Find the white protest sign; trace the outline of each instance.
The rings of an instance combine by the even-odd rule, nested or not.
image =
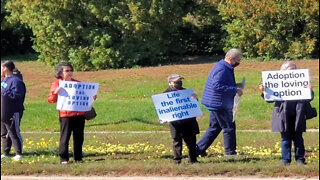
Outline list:
[[[192,89],[184,89],[186,90],[173,91],[171,92],[154,95],[152,97],[153,102],[159,118],[161,122],[167,121],[168,122],[173,121],[202,116],[202,113],[199,105],[197,100],[190,97],[195,93]]]
[[[262,79],[266,94],[265,99],[267,101],[275,101],[292,100],[311,99],[311,90],[309,86],[310,81],[309,76],[309,69],[296,69],[294,70],[272,71],[262,71]]]
[[[234,100],[233,115],[233,121],[235,121],[235,117],[238,111],[239,105],[241,98],[241,96],[239,96],[236,94],[235,98],[234,96]],[[241,89],[243,92],[243,90],[245,86],[245,78],[244,76],[241,83],[242,85]]]
[[[63,87],[62,88],[58,95],[57,106],[56,108],[59,110],[78,111],[88,111],[90,110],[92,106],[94,101],[93,97],[97,94],[99,86],[99,84],[97,83],[77,82],[73,81],[60,81],[59,83],[59,87]]]

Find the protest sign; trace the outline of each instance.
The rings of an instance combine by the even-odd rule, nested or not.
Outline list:
[[[59,110],[78,111],[90,111],[94,101],[93,97],[97,94],[99,86],[99,84],[97,83],[78,82],[72,81],[60,81],[59,83],[59,87],[63,87],[62,88],[58,95],[57,105],[57,109]]]
[[[172,121],[181,120],[194,117],[202,116],[202,113],[199,105],[197,100],[190,97],[195,93],[192,89],[184,89],[186,90],[173,91],[171,92],[154,95],[152,97],[153,102],[157,113],[161,123],[166,121],[168,122]]]
[[[267,101],[275,101],[292,100],[311,99],[311,90],[309,86],[310,81],[309,76],[309,69],[297,69],[293,70],[273,71],[262,71],[262,78],[263,84],[265,88],[265,94],[266,92],[265,99]]]
[[[234,96],[234,100],[233,115],[233,121],[235,121],[235,117],[238,111],[239,104],[241,99],[241,96],[239,96],[236,94],[235,98]],[[242,85],[241,89],[243,92],[243,90],[245,86],[245,78],[244,76],[241,83]]]

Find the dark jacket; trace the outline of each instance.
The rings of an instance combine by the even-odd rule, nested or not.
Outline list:
[[[234,97],[236,94],[237,90],[234,73],[234,68],[223,59],[222,59],[213,67],[207,79],[205,87],[203,92],[202,99],[201,103],[206,106],[209,107],[219,109],[231,110],[233,109],[234,101]]]
[[[185,137],[183,136],[194,135],[199,134],[199,127],[196,118],[194,117],[195,118],[191,118],[180,120],[170,122],[170,129],[172,138]],[[177,91],[169,87],[168,89],[163,92],[165,93],[175,91]],[[183,90],[184,88],[180,89]]]
[[[12,117],[15,112],[22,112],[24,109],[24,103],[26,91],[26,89],[25,85],[20,76],[14,75],[9,76],[11,77],[5,77],[1,82],[1,121],[9,121]]]
[[[274,107],[272,115],[272,131],[275,132],[305,132],[306,130],[306,103],[312,101],[314,93],[312,91],[312,99],[310,100],[302,100],[280,101],[276,101]],[[290,117],[290,113],[295,115],[294,118]]]

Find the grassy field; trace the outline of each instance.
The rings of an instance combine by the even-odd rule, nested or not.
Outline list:
[[[149,130],[167,130],[167,126],[161,125],[158,122],[157,115],[152,102],[151,96],[162,92],[168,87],[166,79],[169,74],[178,73],[185,77],[184,84],[184,88],[192,88],[198,95],[201,100],[203,88],[208,74],[214,63],[206,64],[193,64],[152,67],[133,69],[108,70],[92,72],[75,72],[74,77],[79,80],[83,81],[100,83],[98,98],[94,105],[98,114],[97,118],[87,124],[86,130],[93,131],[109,130],[111,131],[128,130],[132,131]],[[22,62],[17,62],[17,66],[22,71],[27,88],[27,92],[24,117],[21,126],[23,131],[59,131],[59,126],[55,104],[51,104],[47,103],[47,96],[50,84],[54,80],[53,73],[53,68],[50,68],[39,62],[31,61]],[[244,76],[246,79],[246,88],[242,97],[237,118],[237,129],[262,129],[269,130],[271,125],[270,122],[273,104],[266,103],[260,96],[258,86],[261,82],[261,71],[268,70],[277,70],[281,66],[282,62],[272,62],[243,62],[239,67],[235,69],[236,79],[239,83]],[[312,102],[319,112],[319,60],[306,60],[302,61],[296,61],[299,68],[310,68],[311,80],[315,93],[315,98]],[[202,107],[203,116],[198,118],[201,130],[207,129],[209,112]],[[317,117],[307,123],[308,129],[317,129],[320,125]]]
[[[161,132],[170,130],[168,126],[159,123],[151,98],[152,95],[163,92],[167,87],[166,79],[169,74],[178,73],[185,77],[184,88],[193,88],[201,100],[203,88],[208,74],[215,63],[198,63],[140,68],[134,69],[107,70],[92,72],[75,72],[74,77],[81,81],[100,83],[98,98],[94,105],[98,114],[95,120],[87,121],[85,129],[86,133],[84,148],[85,162],[80,164],[73,163],[66,167],[59,164],[58,145],[59,133],[53,133],[59,131],[58,114],[54,104],[48,104],[47,99],[50,83],[54,81],[53,69],[37,61],[26,61],[22,59],[15,63],[23,74],[27,89],[27,94],[25,104],[26,109],[21,124],[21,129],[23,133],[25,158],[18,162],[7,160],[1,162],[1,175],[27,175],[32,174],[53,175],[57,174],[76,175],[150,175],[171,176],[188,175],[206,176],[215,175],[238,176],[252,175],[261,176],[296,176],[311,177],[318,176],[319,170],[319,132],[308,132],[304,134],[308,165],[302,167],[297,165],[293,162],[290,166],[279,166],[280,159],[279,148],[280,137],[279,133],[261,132],[237,132],[238,151],[241,156],[232,160],[223,158],[223,142],[221,134],[208,151],[209,156],[200,158],[200,164],[190,165],[185,158],[181,166],[175,166],[172,162],[171,140],[169,132]],[[261,82],[261,71],[270,70],[278,70],[283,62],[271,61],[269,62],[244,62],[235,69],[236,80],[240,82],[244,76],[246,80],[246,88],[243,95],[236,121],[238,130],[270,130],[273,104],[266,103],[260,96],[258,86]],[[299,69],[310,69],[311,82],[315,92],[315,98],[311,104],[319,110],[319,60],[301,60],[296,62]],[[200,129],[205,130],[208,126],[208,112],[202,107],[203,116],[198,118]],[[308,129],[319,129],[319,116],[307,122]],[[129,133],[129,131],[154,131],[154,133]],[[101,131],[125,131],[119,134],[110,132],[105,134]],[[31,134],[27,131],[44,131],[42,133]],[[187,155],[186,147],[183,154]],[[197,136],[198,140],[202,134]]]
[[[224,151],[222,135],[219,135],[217,139],[207,151],[209,156],[199,158],[200,164],[191,164],[187,163],[187,149],[185,145],[183,150],[184,158],[182,164],[178,166],[173,163],[173,157],[171,147],[171,139],[169,133],[154,132],[146,134],[142,133],[125,133],[121,134],[113,133],[104,134],[98,133],[87,133],[85,136],[85,142],[83,147],[84,155],[84,163],[72,163],[67,166],[59,165],[58,149],[59,133],[47,134],[23,134],[24,140],[24,144],[25,158],[20,161],[15,161],[9,160],[1,161],[1,175],[29,175],[33,174],[42,175],[84,175],[88,176],[92,175],[135,176],[139,175],[172,176],[210,176],[215,175],[238,176],[247,176],[252,175],[262,177],[314,177],[318,175],[319,169],[319,152],[318,133],[308,132],[304,135],[305,140],[307,165],[303,166],[297,164],[293,161],[291,165],[287,166],[280,166],[280,147],[279,143],[280,135],[277,133],[267,133],[237,132],[238,141],[237,150],[240,156],[233,159],[228,159],[223,156]]]

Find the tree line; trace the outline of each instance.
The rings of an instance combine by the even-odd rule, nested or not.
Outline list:
[[[176,0],[32,0],[1,0],[1,53],[19,53],[33,51],[37,52],[39,60],[43,61],[53,66],[62,61],[70,61],[77,70],[93,70],[113,68],[129,68],[135,66],[157,65],[167,61],[175,61],[184,56],[191,56],[221,54],[228,49],[234,47],[241,49],[245,57],[261,60],[284,59],[318,58],[319,52],[319,0]]]

